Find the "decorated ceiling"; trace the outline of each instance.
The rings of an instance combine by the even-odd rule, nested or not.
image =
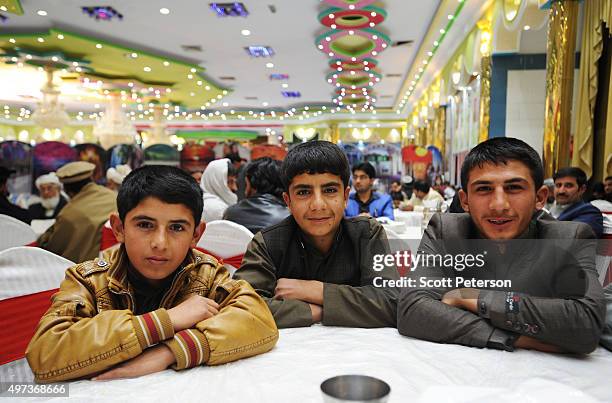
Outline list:
[[[414,92],[467,0],[417,1],[332,0],[218,3],[187,0],[172,2],[165,0],[111,0],[99,4],[77,0],[0,0],[0,106],[0,122],[27,123],[43,99],[43,93],[55,94],[71,119],[87,122],[101,119],[112,99],[119,99],[120,110],[137,125],[154,120],[157,110],[167,120],[199,122],[202,126],[218,123],[306,121],[334,118],[334,114],[356,118],[396,119],[405,112],[406,100]],[[436,41],[430,43],[431,32],[438,32]],[[478,12],[478,5],[471,5],[471,13]]]

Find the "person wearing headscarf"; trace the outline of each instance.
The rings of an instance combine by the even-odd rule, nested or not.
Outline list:
[[[108,169],[106,174],[107,182],[106,187],[118,193],[119,188],[123,182],[126,176],[132,171],[129,165],[119,165],[113,168],[112,167]]]
[[[237,202],[237,196],[235,192],[237,189],[236,179],[237,173],[230,160],[226,158],[212,161],[207,165],[201,178],[200,185],[203,191],[204,209],[203,207],[202,221],[207,222],[217,220],[221,220],[226,209]]]
[[[32,204],[28,208],[31,219],[55,219],[58,214],[68,202],[66,198],[61,193],[62,186],[55,172],[51,172],[47,174],[39,176],[35,181],[35,185],[39,192],[40,197],[40,201]]]

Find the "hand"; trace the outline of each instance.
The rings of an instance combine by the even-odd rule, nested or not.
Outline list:
[[[290,299],[299,300],[318,305],[323,305],[323,283],[315,280],[303,280],[280,278],[277,282],[274,298],[282,300],[285,299]]]
[[[445,293],[442,299],[442,302],[448,305],[467,310],[474,313],[477,313],[477,303],[479,294],[479,290],[471,288],[461,288],[452,290]]]
[[[367,212],[363,212],[359,214],[359,216],[370,217],[372,216]]]
[[[317,323],[322,321],[322,318],[323,310],[322,306],[314,304],[309,304],[311,311],[313,322],[313,323]]]
[[[544,352],[555,353],[562,353],[563,351],[562,349],[556,346],[542,342],[538,340],[528,336],[520,336],[513,345],[518,348],[528,349],[532,349]]]
[[[175,358],[171,350],[163,344],[159,344],[146,350],[138,356],[122,363],[96,376],[92,380],[97,381],[101,381],[125,378],[132,378],[141,376],[165,370],[175,362]]]
[[[412,211],[414,210],[414,206],[412,205],[405,205],[400,207],[400,210],[405,211]]]
[[[176,332],[194,327],[198,323],[215,315],[219,312],[219,306],[214,300],[197,295],[193,295],[178,305],[172,308],[167,311],[173,324],[174,331]]]

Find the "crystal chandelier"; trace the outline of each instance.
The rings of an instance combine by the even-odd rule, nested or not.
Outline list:
[[[49,68],[46,69],[47,77],[47,82],[41,90],[42,94],[43,94],[42,101],[38,103],[38,108],[32,113],[32,119],[37,125],[46,129],[58,129],[67,125],[70,119],[59,100],[60,91],[58,91],[53,83],[53,71]]]
[[[124,114],[121,107],[119,94],[114,93],[110,95],[109,104],[104,115],[96,124],[93,129],[93,135],[97,137],[104,148],[109,148],[114,145],[123,143],[128,144],[134,143],[135,138],[138,134],[134,127]]]

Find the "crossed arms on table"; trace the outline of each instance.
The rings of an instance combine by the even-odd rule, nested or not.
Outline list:
[[[88,278],[82,275],[81,264],[67,270],[65,280],[61,283],[60,291],[53,296],[52,305],[42,318],[28,347],[26,357],[38,382],[52,382],[94,376],[100,380],[139,376],[163,370],[169,367],[179,370],[204,364],[217,365],[270,351],[278,339],[278,333],[272,317],[264,302],[247,283],[230,279],[226,270],[218,270],[212,279],[207,297],[193,294],[177,305],[168,309],[161,308],[138,316],[128,309],[99,310],[97,300],[99,295],[93,295],[89,288]]]
[[[402,291],[398,304],[398,329],[401,334],[430,341],[500,349],[511,351],[516,347],[552,352],[589,353],[596,349],[600,337],[605,315],[605,306],[603,302],[603,293],[595,272],[589,262],[595,255],[594,243],[580,243],[582,250],[574,250],[576,270],[584,283],[583,292],[579,295],[550,298],[532,296],[525,293],[471,288],[456,289],[446,288],[407,288]],[[435,236],[429,229],[425,233],[419,251],[431,254],[439,253],[435,246]],[[427,276],[441,278],[450,273],[427,268]],[[533,267],[534,273],[543,268]]]
[[[386,278],[398,278],[395,268],[386,269],[378,273],[372,270],[370,266],[361,270],[361,286],[357,287],[341,284],[334,284],[320,281],[283,278],[277,278],[275,265],[267,250],[263,237],[258,232],[251,242],[244,257],[240,270],[234,276],[249,282],[267,303],[279,328],[302,327],[309,326],[319,321],[325,325],[369,328],[380,327],[396,327],[396,306],[397,290],[377,288],[372,285],[374,276]],[[368,253],[377,253],[375,248],[387,247],[386,236],[383,243],[378,240],[383,234],[375,233],[373,237],[375,242],[370,243]],[[385,231],[380,227],[379,232]],[[385,253],[382,249],[379,253]]]

